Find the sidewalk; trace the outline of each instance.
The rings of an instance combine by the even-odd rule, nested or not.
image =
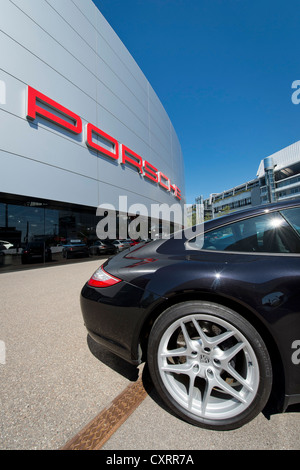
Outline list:
[[[54,449],[59,448],[76,433],[120,392],[125,388],[129,380],[126,376],[126,368],[123,376],[105,363],[116,360],[104,352],[103,361],[93,355],[90,351],[80,309],[79,298],[81,287],[99,265],[99,260],[71,265],[44,268],[1,274],[0,283],[1,312],[0,319],[0,340],[4,341],[6,351],[5,364],[0,364],[1,389],[0,393],[1,405],[1,449]]]

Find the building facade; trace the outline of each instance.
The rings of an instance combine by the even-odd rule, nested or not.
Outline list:
[[[296,142],[261,161],[257,174],[257,178],[260,183],[260,198],[262,203],[292,199],[300,195],[300,142]]]
[[[300,142],[297,142],[261,160],[257,173],[256,178],[228,190],[218,193],[211,194],[210,197],[203,200],[205,216],[207,218],[215,217],[244,208],[298,197],[300,193]],[[196,199],[196,203],[200,203],[203,198],[201,196]]]
[[[151,85],[124,45],[91,0],[6,0],[1,3],[0,34],[0,239],[18,246],[25,242],[39,239],[46,240],[51,246],[70,237],[79,237],[88,240],[96,237],[95,229],[97,224],[96,209],[99,205],[115,208],[119,215],[119,196],[126,197],[126,206],[122,208],[126,217],[134,204],[141,203],[149,211],[152,204],[184,204],[185,191],[183,157],[179,141],[170,119]]]

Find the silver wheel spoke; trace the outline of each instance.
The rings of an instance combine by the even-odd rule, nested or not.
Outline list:
[[[192,368],[192,366],[188,364],[184,363],[185,364],[175,364],[177,365],[171,364],[165,364],[165,365],[161,367],[161,370],[168,373],[183,374],[190,375],[190,372]]]
[[[170,350],[163,352],[161,352],[161,357],[179,357],[186,356],[187,354],[187,349],[185,348],[177,348],[179,349]]]
[[[208,405],[211,394],[213,388],[213,384],[211,380],[208,380],[206,384],[205,390],[203,395],[202,404],[202,414],[204,418],[206,414],[207,405]]]
[[[238,400],[239,401],[243,403],[247,403],[247,400],[242,396],[240,392],[236,390],[231,386],[225,382],[225,381],[220,378],[219,377],[216,381],[217,384],[222,390]]]
[[[209,339],[203,331],[198,322],[197,322],[194,317],[192,320],[193,324],[195,327],[200,337],[200,338],[205,345],[207,345]]]
[[[209,338],[209,345],[212,347],[214,347],[220,344],[230,338],[234,335],[234,332],[232,331],[227,331],[223,333],[212,338]]]
[[[234,335],[234,332],[230,330],[213,337],[208,337],[203,331],[198,322],[194,319],[193,318],[193,323],[203,343],[208,347],[214,347],[225,341]]]
[[[192,408],[193,399],[194,391],[194,385],[196,376],[194,375],[195,376],[190,376],[189,388],[188,393],[188,409],[191,410]]]
[[[185,341],[188,354],[189,353],[192,351],[193,347],[192,341],[189,335],[185,325],[182,321],[180,325]]]
[[[247,388],[248,391],[253,392],[253,387],[248,383],[246,379],[245,379],[234,369],[229,365],[225,370],[236,380],[244,387]]]
[[[234,346],[228,350],[224,351],[222,355],[222,361],[227,363],[228,364],[244,347],[245,346],[243,342],[239,342],[241,343],[238,343]]]

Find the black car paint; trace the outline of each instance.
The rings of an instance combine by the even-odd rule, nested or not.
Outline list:
[[[187,238],[180,239],[160,240],[138,245],[108,260],[104,266],[106,271],[123,280],[118,285],[101,289],[84,286],[81,297],[82,312],[87,329],[92,337],[129,362],[136,364],[142,362],[148,331],[155,318],[170,305],[183,301],[193,299],[209,300],[228,306],[247,318],[257,329],[263,337],[271,352],[276,375],[283,374],[285,400],[281,408],[285,409],[288,404],[300,402],[300,366],[292,362],[292,343],[300,338],[300,254],[231,253],[189,249]],[[206,231],[224,224],[228,224],[240,219],[265,213],[266,207],[260,207],[208,222],[205,227]],[[267,206],[267,210],[277,211],[283,208],[299,206],[299,200],[290,203]]]

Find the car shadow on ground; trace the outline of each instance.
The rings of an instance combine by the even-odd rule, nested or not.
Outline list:
[[[132,365],[121,358],[112,353],[92,339],[90,335],[87,335],[87,343],[90,350],[93,355],[101,362],[106,365],[119,374],[123,376],[130,381],[135,382],[139,377],[139,367]]]
[[[128,363],[96,342],[87,334],[87,343],[90,351],[96,359],[127,379],[132,382],[136,382],[140,377],[144,387],[149,397],[160,407],[172,415],[176,417],[175,413],[166,406],[159,396],[154,387],[151,378],[147,365],[146,363],[142,369],[142,370],[138,367]]]

